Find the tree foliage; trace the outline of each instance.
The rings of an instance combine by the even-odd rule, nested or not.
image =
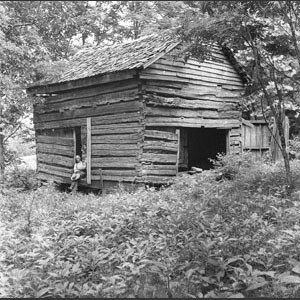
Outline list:
[[[280,138],[279,145],[285,162],[287,174],[287,184],[290,185],[290,169],[287,151],[287,142],[284,137],[283,120],[287,109],[292,110],[299,109],[299,78],[300,72],[299,65],[300,61],[298,41],[300,29],[298,16],[300,5],[295,1],[206,1],[202,3],[194,2],[190,6],[195,10],[188,17],[189,21],[185,22],[179,32],[188,43],[188,49],[191,55],[198,56],[201,51],[203,43],[207,44],[217,42],[235,52],[235,56],[247,70],[253,79],[253,84],[247,90],[248,99],[253,105],[267,119],[273,118],[278,129]]]

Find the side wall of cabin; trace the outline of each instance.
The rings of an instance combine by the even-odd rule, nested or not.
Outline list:
[[[51,179],[61,183],[69,183],[74,161],[74,155],[79,154],[88,160],[88,173],[90,173],[91,186],[100,187],[100,178],[99,169],[102,168],[102,178],[104,182],[111,181],[134,182],[140,175],[140,162],[143,125],[142,112],[143,106],[140,98],[138,80],[134,74],[129,78],[122,80],[100,83],[96,85],[53,92],[46,97],[44,102],[34,106],[34,122],[36,133],[38,178],[47,180]]]
[[[221,50],[214,48],[210,59],[203,62],[190,58],[186,62],[182,59],[172,57],[172,52],[167,54],[145,69],[141,71],[140,76],[142,83],[143,96],[145,115],[145,139],[143,151],[142,172],[144,180],[161,182],[167,180],[169,176],[177,175],[178,169],[188,169],[193,162],[189,162],[189,158],[198,154],[189,153],[191,147],[197,148],[198,153],[205,150],[205,145],[210,141],[216,149],[226,148],[226,152],[237,153],[241,152],[241,125],[240,120],[241,114],[238,107],[244,87],[240,77]],[[193,139],[204,140],[190,144]],[[220,136],[222,145],[218,145],[218,136]],[[215,135],[215,139],[210,137]]]

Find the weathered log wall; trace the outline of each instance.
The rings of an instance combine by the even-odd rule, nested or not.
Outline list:
[[[178,145],[179,140],[175,128],[171,127],[164,128],[158,127],[148,127],[145,131],[144,137],[143,150],[141,157],[141,173],[143,177],[141,181],[146,182],[157,183],[166,182],[170,180],[170,178],[177,175]]]
[[[176,58],[170,53],[161,58],[140,73],[143,88],[145,111],[145,121],[146,129],[159,126],[165,130],[168,128],[199,128],[203,127],[207,128],[228,129],[228,147],[227,152],[240,152],[241,138],[241,129],[240,120],[241,114],[238,108],[239,102],[244,89],[244,86],[239,76],[221,50],[214,48],[210,59],[200,62],[194,59],[190,58],[185,63],[183,59]],[[184,145],[180,145],[179,163],[183,163],[185,155],[183,151]],[[160,174],[159,167],[152,166],[152,174]],[[143,175],[147,171],[143,169]]]
[[[140,174],[139,161],[141,150],[143,124],[141,111],[143,106],[138,91],[138,79],[128,79],[121,81],[95,86],[83,89],[73,90],[47,97],[44,103],[36,105],[34,111],[34,121],[37,134],[36,140],[37,146],[38,167],[39,177],[47,180],[50,176],[61,182],[68,182],[74,162],[75,140],[72,132],[77,127],[81,127],[81,139],[86,139],[86,130],[87,118],[91,117],[91,182],[99,180],[99,168],[102,168],[103,180],[133,182]],[[61,132],[62,128],[70,132],[69,138],[63,137]],[[55,137],[50,136],[51,132],[57,132]],[[80,142],[86,147],[86,140]],[[46,159],[48,165],[43,165]]]

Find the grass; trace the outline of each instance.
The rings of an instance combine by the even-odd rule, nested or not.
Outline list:
[[[8,186],[0,202],[2,230],[0,249],[0,297],[138,297],[142,298],[173,297],[292,297],[297,295],[300,282],[300,226],[299,221],[300,205],[299,201],[300,161],[293,161],[292,168],[295,189],[290,197],[285,197],[283,165],[255,164],[244,159],[235,165],[229,156],[217,170],[179,177],[173,185],[165,189],[141,188],[133,192],[126,191],[120,186],[114,193],[103,196],[60,193],[52,185],[16,193],[14,188]],[[220,173],[224,174],[229,170],[233,175],[231,179],[216,180]]]

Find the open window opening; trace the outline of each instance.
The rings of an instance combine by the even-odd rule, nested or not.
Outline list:
[[[215,159],[218,153],[227,153],[227,138],[228,130],[211,128],[184,128],[180,130],[180,143],[179,166],[179,171],[184,171],[191,170],[192,167],[200,168],[204,170],[207,170],[213,167],[213,165],[210,159]]]

